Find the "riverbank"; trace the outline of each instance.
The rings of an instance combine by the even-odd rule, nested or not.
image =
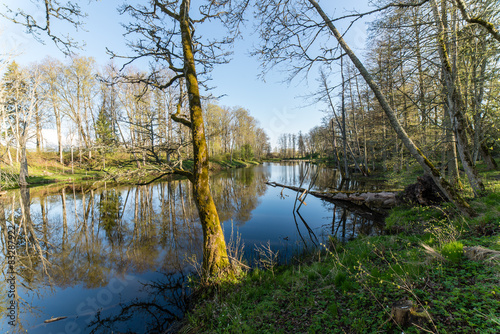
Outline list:
[[[27,179],[29,186],[36,186],[57,183],[68,183],[77,184],[85,182],[109,182],[117,185],[132,184],[142,184],[151,182],[168,174],[171,174],[169,170],[160,164],[141,164],[139,168],[135,162],[130,160],[128,156],[117,154],[113,157],[109,157],[105,165],[87,162],[80,164],[75,162],[73,166],[69,163],[60,164],[58,157],[54,152],[38,153],[31,152],[28,155],[29,166],[28,167],[29,176]],[[0,169],[0,190],[18,189],[17,179],[19,172],[19,166],[15,164],[13,166],[3,165]],[[261,162],[252,160],[248,161],[234,159],[230,160],[214,158],[210,160],[210,171],[214,173],[225,169],[234,168],[242,168],[260,164]],[[192,161],[186,159],[183,163],[183,168],[189,170],[192,166]]]
[[[488,172],[483,171],[482,176],[490,192],[487,196],[469,201],[480,215],[474,219],[464,219],[449,203],[439,207],[395,207],[386,220],[386,235],[372,237],[362,236],[355,240],[344,244],[332,239],[320,249],[297,260],[296,264],[289,266],[262,264],[263,269],[256,269],[244,275],[238,282],[223,284],[210,293],[206,292],[196,300],[194,307],[185,317],[182,332],[187,333],[374,333],[425,333],[497,333],[500,326],[500,171]],[[400,174],[390,174],[386,178],[399,184],[407,182]],[[464,194],[470,196],[469,191],[464,188]]]

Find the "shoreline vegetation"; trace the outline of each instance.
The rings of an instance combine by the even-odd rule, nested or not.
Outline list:
[[[298,256],[293,264],[281,265],[269,260],[273,258],[272,249],[262,256],[262,261],[258,267],[241,274],[237,279],[214,284],[193,280],[192,285],[195,290],[190,308],[181,323],[175,330],[181,333],[419,333],[497,333],[500,328],[500,171],[488,171],[480,165],[481,174],[490,191],[485,197],[473,198],[471,189],[464,188],[463,192],[472,206],[480,215],[474,218],[466,218],[448,202],[438,206],[400,205],[393,208],[386,219],[386,233],[379,236],[361,236],[344,244],[332,237],[316,251]],[[401,173],[385,173],[388,184],[410,185],[423,172],[417,167]]]
[[[28,205],[26,186],[57,182],[81,182],[82,186],[96,187],[109,181],[113,185],[146,185],[174,172],[189,179],[203,234],[202,279],[213,279],[200,304],[187,318],[187,331],[202,332],[409,332],[497,333],[499,326],[499,264],[500,178],[494,157],[498,152],[499,125],[498,88],[498,10],[492,1],[428,1],[391,4],[376,2],[353,11],[340,11],[317,1],[198,2],[184,1],[129,3],[118,10],[129,21],[121,26],[127,47],[106,53],[119,62],[100,67],[92,57],[74,55],[63,62],[49,57],[27,66],[15,63],[16,53],[8,50],[0,63],[3,69],[1,128],[5,151],[2,156],[12,167],[0,170],[0,191],[20,187]],[[369,161],[396,172],[381,175],[420,194],[424,182],[438,188],[439,197],[453,204],[434,204],[422,199],[392,209],[386,220],[387,234],[376,237],[363,236],[345,245],[332,237],[319,252],[304,255],[293,267],[276,266],[273,251],[263,252],[263,267],[235,277],[209,182],[210,170],[231,167],[234,153],[249,160],[272,154],[268,135],[246,108],[218,106],[216,97],[204,98],[207,82],[214,67],[228,62],[236,40],[245,37],[244,22],[250,20],[257,38],[249,53],[259,61],[261,78],[275,69],[287,75],[284,81],[315,79],[318,84],[308,96],[308,108],[320,103],[325,117],[306,134],[282,133],[278,140],[279,156],[335,156],[344,181],[353,175],[350,159],[365,177],[369,175]],[[92,11],[74,0],[64,4],[47,0],[39,18],[31,8],[4,8],[3,18],[23,27],[40,42],[51,39],[67,57],[82,45],[73,39],[71,28],[62,35],[57,26],[67,23],[77,31]],[[47,123],[54,123],[61,163],[60,170],[50,168],[40,152],[27,160],[28,141],[34,140],[38,152],[43,146],[43,129]],[[368,18],[366,51],[355,53],[340,31],[348,30],[362,17]],[[268,112],[261,108],[266,117],[287,130],[304,119],[282,110]],[[63,146],[71,143],[71,176],[62,161]],[[218,152],[231,162],[214,162],[210,168],[209,155]],[[422,176],[412,188],[400,176],[413,177],[416,171]],[[162,155],[179,159],[174,166],[164,165]],[[480,157],[488,167],[480,176],[476,164]],[[78,147],[79,168],[75,169],[73,163],[75,141]],[[103,31],[97,28],[89,38],[97,38]],[[138,59],[155,65],[146,69]],[[255,96],[260,95],[252,88],[242,87]],[[11,149],[16,151],[14,167]],[[272,95],[269,106],[278,100]],[[103,14],[112,8],[102,7]]]
[[[58,183],[60,184],[88,182],[110,182],[119,185],[138,185],[152,183],[167,175],[181,176],[173,173],[165,166],[147,163],[141,164],[141,168],[137,168],[136,163],[125,155],[115,155],[107,160],[105,166],[99,160],[89,161],[80,164],[75,161],[72,167],[71,162],[62,164],[58,160],[56,152],[45,152],[41,153],[29,152],[28,156],[29,166],[28,165],[29,175],[27,179],[28,186],[32,187]],[[232,168],[242,168],[260,164],[261,162],[254,160],[211,158],[209,172],[217,172]],[[0,169],[0,190],[4,191],[20,188],[17,180],[19,173],[19,163],[12,166],[4,164]],[[192,160],[183,160],[183,168],[189,171],[192,167]]]
[[[274,260],[276,256],[270,248],[261,254],[262,259],[259,266],[222,282],[209,283],[192,278],[190,284],[194,291],[190,309],[174,330],[185,333],[402,333],[497,333],[500,326],[500,171],[488,171],[480,165],[481,175],[490,191],[485,197],[473,198],[472,191],[466,185],[462,192],[480,216],[473,218],[463,217],[449,202],[438,206],[400,205],[393,208],[386,219],[386,234],[378,236],[361,236],[344,244],[332,237],[316,251],[299,255],[292,264],[280,265]],[[110,181],[119,185],[155,182],[165,171],[155,165],[145,165],[139,169],[122,155],[107,159],[106,168],[86,162],[87,168],[78,168],[59,164],[55,153],[35,153],[31,152],[28,183],[32,186],[50,183],[69,183]],[[414,166],[405,171],[381,173],[368,178],[381,180],[400,189],[414,182],[423,172],[419,167]],[[210,170],[214,172],[229,168],[246,167],[261,162],[240,160],[210,159]],[[15,171],[2,168],[3,175],[15,175]],[[189,170],[191,161],[185,160],[182,165]],[[2,189],[17,189],[17,184],[6,187]],[[266,161],[282,161],[280,158]]]

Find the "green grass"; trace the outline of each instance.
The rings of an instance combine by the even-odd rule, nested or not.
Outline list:
[[[392,229],[401,228],[406,231],[415,230],[422,230],[428,222],[435,222],[444,218],[444,211],[436,207],[426,207],[418,205],[413,207],[406,206],[396,207],[390,210],[390,215],[385,219],[387,229]]]
[[[222,159],[217,159],[213,158],[215,159],[210,159],[211,167],[211,169],[230,168],[241,168],[259,164],[259,162],[255,161],[247,161],[234,159],[231,161],[232,160]]]
[[[29,174],[27,181],[31,186],[36,185],[40,185],[54,183],[76,183],[103,178],[106,174],[98,170],[89,170],[76,167],[72,171],[71,167],[49,168],[32,164],[30,164],[28,170]],[[18,188],[19,165],[14,164],[14,166],[4,166],[0,167],[0,174],[2,174],[2,179],[0,183],[0,187],[4,190]],[[10,176],[10,180],[6,180],[7,175]]]
[[[75,152],[73,168],[71,166],[71,158],[68,153],[65,153],[63,165],[59,162],[59,158],[56,152],[28,152],[28,168],[29,176],[26,181],[32,186],[54,183],[79,183],[91,181],[95,182],[100,180],[117,184],[131,184],[144,183],[154,179],[168,170],[153,162],[148,162],[139,169],[128,153],[116,152],[107,156],[105,168],[101,157],[90,159],[85,155],[81,165]],[[19,163],[14,163],[12,167],[6,164],[0,164],[0,189],[4,190],[18,188]],[[222,158],[210,159],[210,171],[218,171],[223,169],[247,167],[260,164],[256,161],[231,160]],[[191,170],[194,163],[190,160],[185,160],[182,167],[187,170]]]
[[[400,207],[392,210],[387,220],[389,235],[369,237],[365,236],[344,244],[332,238],[319,252],[310,254],[292,266],[278,266],[270,270],[252,270],[236,283],[218,286],[213,293],[205,295],[186,316],[182,332],[191,333],[402,333],[497,333],[500,326],[500,261],[471,260],[464,255],[463,246],[481,246],[500,252],[500,194],[494,191],[482,198],[472,200],[471,204],[479,213],[478,217],[466,220],[449,204],[438,207]],[[414,305],[414,314],[428,314],[430,318],[418,317],[418,325],[401,328],[391,320],[391,305],[402,299],[410,299]],[[483,178],[489,182],[489,189],[499,189],[498,172],[490,172]]]
[[[449,261],[456,263],[458,263],[462,261],[464,257],[464,252],[463,247],[464,247],[462,243],[458,241],[452,241],[447,243],[442,246],[440,251],[443,256]]]
[[[330,247],[328,251],[324,251],[321,260],[294,266],[277,267],[272,275],[270,271],[257,270],[250,273],[237,284],[219,287],[218,292],[200,301],[185,319],[184,332],[202,333],[312,333],[321,332],[344,333],[402,332],[390,319],[391,304],[403,298],[411,299],[416,306],[429,312],[432,322],[425,321],[419,325],[431,332],[450,333],[497,333],[495,320],[500,312],[500,289],[499,266],[465,259],[460,252],[460,259],[454,257],[459,251],[460,242],[445,245],[440,251],[453,261],[437,259],[427,254],[419,244],[425,237],[407,237],[400,235],[362,238],[339,247]],[[419,329],[413,326],[405,329],[404,333],[419,333]]]

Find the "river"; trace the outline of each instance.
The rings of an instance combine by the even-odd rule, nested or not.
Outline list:
[[[100,187],[55,185],[7,192],[0,200],[1,253],[2,274],[0,311],[4,314],[0,326],[0,333],[109,333],[113,332],[160,333],[174,320],[182,316],[189,290],[186,286],[187,276],[196,271],[201,257],[202,234],[189,182],[171,179],[145,186]],[[265,184],[267,180],[289,185],[309,187],[313,178],[312,190],[339,189],[341,177],[335,170],[302,163],[266,163],[258,166],[221,172],[211,177],[211,187],[229,248],[238,249],[243,260],[250,266],[257,266],[265,248],[269,248],[277,261],[286,262],[306,248],[319,247],[332,234],[344,242],[361,234],[380,234],[382,224],[364,218],[339,205],[308,196],[298,213],[294,212],[296,193],[291,190],[271,187]],[[348,188],[362,190],[381,190],[382,184],[351,182]]]

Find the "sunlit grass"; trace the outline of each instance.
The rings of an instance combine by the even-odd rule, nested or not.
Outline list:
[[[464,252],[464,246],[481,246],[493,250],[500,250],[500,200],[498,172],[481,172],[491,191],[484,197],[472,199],[471,204],[479,213],[478,217],[465,219],[449,202],[440,207],[401,207],[393,209],[387,219],[388,227],[395,228],[396,234],[371,237],[362,237],[344,244],[333,238],[321,251],[311,254],[292,266],[277,266],[271,271],[258,269],[251,271],[237,283],[223,287],[218,293],[201,299],[185,320],[185,329],[191,328],[198,333],[279,333],[294,332],[371,333],[375,332],[436,333],[497,333],[499,318],[493,315],[500,314],[500,263],[468,259]],[[413,301],[416,325],[401,329],[391,318],[391,306],[401,298]]]
[[[74,152],[72,160],[70,152],[64,152],[62,165],[60,162],[60,158],[57,152],[40,152],[28,151],[28,171],[29,175],[27,182],[31,185],[41,185],[50,183],[63,182],[77,183],[91,180],[96,181],[100,180],[122,184],[133,184],[146,182],[167,171],[163,166],[148,161],[145,165],[141,160],[139,169],[136,162],[129,153],[118,151],[108,154],[104,157],[94,152],[90,160],[88,152],[82,155],[82,164],[78,152]],[[4,162],[0,167],[0,189],[12,189],[18,187],[18,179],[20,164],[14,161],[12,167]],[[224,157],[210,159],[210,170],[215,171],[230,168],[246,167],[260,163],[252,160],[247,161],[236,159],[231,160]],[[185,160],[182,164],[184,170],[192,170],[193,160]],[[15,150],[11,150],[11,154],[15,160]]]

